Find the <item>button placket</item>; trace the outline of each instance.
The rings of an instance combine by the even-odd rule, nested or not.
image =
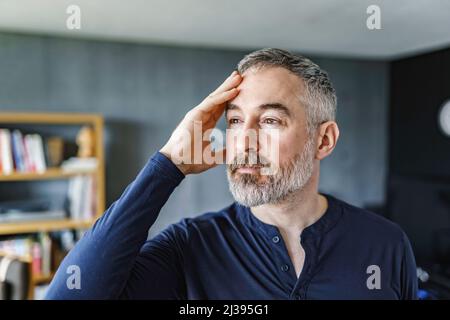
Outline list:
[[[316,257],[313,252],[314,252],[313,245],[313,239],[309,237],[300,238],[301,244],[305,252],[305,259],[303,269],[297,282],[294,288],[295,295],[300,297],[300,299],[306,299],[306,292],[312,277],[312,269],[316,263],[315,262]]]
[[[288,264],[282,264],[280,268],[283,272],[285,272],[289,271],[290,268]],[[272,242],[276,244],[278,244],[280,241],[280,237],[276,235],[272,237]]]
[[[294,287],[296,282],[296,278],[292,270],[294,270],[291,264],[291,260],[289,259],[289,255],[287,249],[284,244],[283,239],[279,232],[272,232],[268,235],[268,239],[274,249],[274,251],[276,258],[277,269],[280,277],[280,279],[290,292]]]

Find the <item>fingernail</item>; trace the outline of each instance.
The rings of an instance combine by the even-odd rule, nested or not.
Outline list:
[[[235,69],[231,74],[231,76],[233,76],[237,74],[237,72]]]

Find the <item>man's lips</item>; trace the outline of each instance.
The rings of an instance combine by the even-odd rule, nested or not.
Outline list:
[[[254,174],[259,173],[260,169],[264,167],[262,166],[243,166],[236,169],[236,172],[243,174]]]

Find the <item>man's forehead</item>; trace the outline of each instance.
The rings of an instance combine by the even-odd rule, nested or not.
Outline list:
[[[238,96],[230,102],[234,105],[240,106],[241,108],[245,106],[249,107],[256,106],[267,103],[278,103],[283,104],[290,108],[297,107],[300,103],[300,98],[303,92],[303,83],[301,79],[284,68],[278,67],[270,67],[255,70],[253,69],[248,70],[242,74],[243,78],[242,82],[238,87],[240,91]]]

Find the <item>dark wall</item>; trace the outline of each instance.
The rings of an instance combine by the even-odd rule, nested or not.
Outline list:
[[[224,79],[248,51],[183,47],[87,40],[31,35],[0,33],[0,110],[67,112],[92,112],[104,114],[105,120],[105,146],[107,165],[107,196],[109,204],[117,198],[147,160],[149,156],[165,143],[171,132],[187,111],[198,103]],[[321,166],[321,190],[360,206],[385,203],[385,183],[387,174],[386,157],[388,85],[388,62],[313,57],[330,75],[336,87],[338,98],[338,118],[341,134],[336,150]],[[152,232],[156,232],[168,224],[187,216],[194,216],[206,211],[217,210],[230,204],[232,200],[223,166],[219,167],[198,176],[190,176],[178,187],[165,206]],[[55,182],[49,182],[42,191],[66,190]],[[21,184],[16,189],[24,189]]]
[[[403,226],[413,242],[418,260],[422,262],[439,260],[439,250],[450,237],[450,212],[450,139],[441,132],[438,123],[438,112],[444,102],[450,99],[450,49],[396,61],[391,64],[391,96],[390,115],[389,176],[388,180],[390,215]]]
[[[443,103],[450,99],[450,49],[445,50],[416,57],[393,62],[391,72],[391,136],[390,153],[391,173],[399,175],[434,177],[439,178],[450,178],[450,139],[441,133],[438,126],[438,112]]]

